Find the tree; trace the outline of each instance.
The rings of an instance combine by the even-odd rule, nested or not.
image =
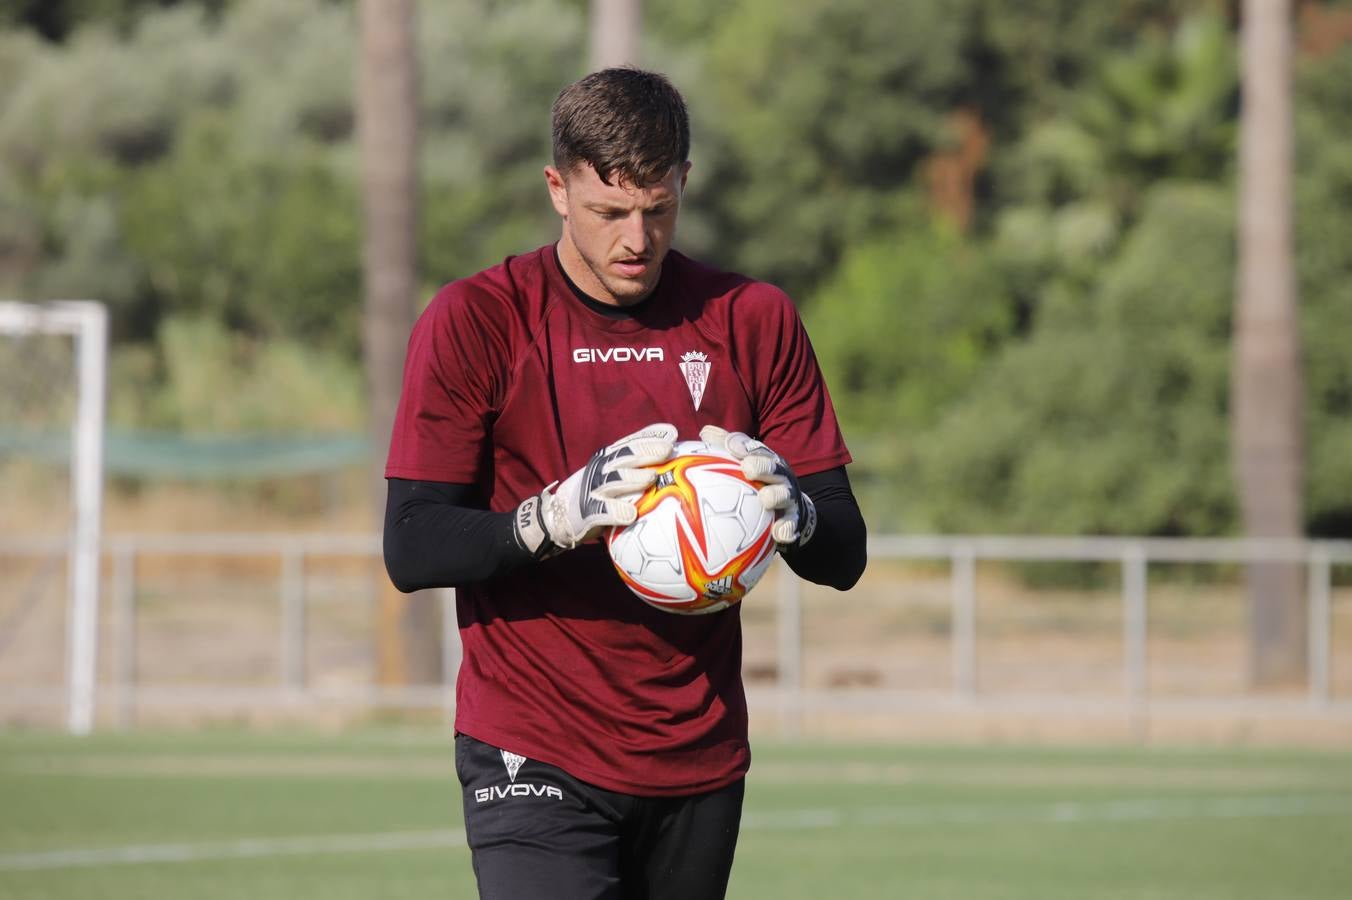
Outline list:
[[[962,51],[972,0],[910,3],[905,16],[879,15],[873,0],[813,0],[795,5],[791,16],[775,0],[739,0],[721,7],[702,46],[698,71],[688,80],[696,158],[690,204],[711,236],[699,250],[708,261],[776,283],[801,302],[815,290],[848,248],[900,225],[911,178],[934,150],[946,141],[945,122],[960,102],[964,71]],[[682,242],[699,236],[685,223]]]
[[[1306,390],[1305,426],[1306,520],[1309,535],[1325,538],[1352,539],[1352,455],[1346,451],[1352,444],[1352,359],[1346,351],[1346,336],[1352,333],[1352,242],[1328,239],[1332,235],[1352,233],[1352,97],[1345,87],[1352,82],[1352,45],[1352,40],[1326,55],[1305,56],[1297,63],[1296,99],[1295,238],[1302,331],[1303,378]],[[1301,33],[1308,40],[1308,22]]]
[[[1233,205],[1228,191],[1217,185],[1180,182],[1155,186],[1143,199],[1139,221],[1084,294],[1062,289],[1047,292],[1027,339],[1010,341],[936,424],[907,435],[915,450],[895,482],[910,495],[897,504],[921,527],[961,533],[1211,535],[1227,533],[1234,520],[1233,494],[1226,453],[1225,404],[1228,355],[1229,278],[1234,268]]]
[[[372,457],[371,487],[374,510],[384,509],[383,450],[388,444],[400,391],[403,358],[408,335],[413,325],[417,288],[417,166],[418,122],[417,63],[414,22],[416,0],[361,0],[359,7],[360,44],[358,66],[357,128],[360,153],[363,209],[363,262],[365,295],[362,344],[368,382]],[[441,680],[437,607],[425,597],[401,595],[382,578],[378,644],[379,680],[386,683],[433,682]]]
[[[853,437],[862,434],[860,473],[883,476],[865,498],[892,526],[1023,533],[1222,534],[1233,528],[1233,493],[1224,434],[1234,259],[1230,173],[1238,85],[1232,35],[1221,18],[1202,13],[1085,62],[1081,79],[1052,96],[1055,114],[1033,123],[1013,146],[999,150],[990,185],[1003,201],[989,217],[996,233],[988,239],[978,226],[955,254],[917,245],[917,233],[903,231],[874,284],[854,275],[843,290],[823,290],[808,311],[826,321],[867,307],[866,295],[879,294],[897,324],[871,339],[833,340],[842,327],[832,322],[814,332]],[[852,248],[839,271],[854,272],[865,260]],[[918,346],[906,340],[911,329],[925,338]]]
[[[1148,32],[1128,46],[1101,56],[1078,82],[1063,90],[1056,114],[1034,122],[1020,141],[997,158],[993,186],[1003,202],[994,220],[1006,255],[1028,282],[1027,273],[1073,282],[1079,290],[1095,278],[1135,222],[1151,187],[1163,181],[1228,182],[1234,155],[1234,109],[1237,99],[1236,63],[1231,30],[1219,16],[1206,12],[1186,17],[1169,33]]]
[[[1242,520],[1246,535],[1257,538],[1299,538],[1303,533],[1303,384],[1292,238],[1292,197],[1291,12],[1288,0],[1244,0],[1241,43],[1243,94],[1239,164],[1239,267],[1233,341],[1231,429]],[[1250,614],[1250,678],[1254,685],[1271,685],[1298,679],[1304,670],[1305,651],[1301,572],[1295,564],[1251,563],[1246,574]]]
[[[9,0],[0,11],[0,27],[19,25],[31,28],[51,41],[63,41],[81,26],[93,22],[102,22],[126,28],[146,11],[174,6],[197,6],[218,15],[230,0]]]
[[[642,28],[642,0],[591,0],[589,64],[592,71],[629,64],[638,64],[641,57],[640,48]]]

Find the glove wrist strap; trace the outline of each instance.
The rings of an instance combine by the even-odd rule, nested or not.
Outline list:
[[[811,498],[804,493],[801,497],[802,503],[800,511],[799,528],[800,534],[795,546],[801,547],[807,544],[811,539],[817,526],[817,511]]]
[[[528,498],[519,505],[514,516],[513,536],[519,546],[537,560],[544,559],[559,549],[550,536],[543,518],[546,497],[545,493]]]

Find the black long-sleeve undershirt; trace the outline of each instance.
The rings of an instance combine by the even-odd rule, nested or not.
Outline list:
[[[533,558],[517,543],[513,531],[513,513],[487,511],[476,487],[468,484],[389,479],[383,542],[386,568],[396,588],[406,592],[433,587],[455,587],[484,581],[531,563]],[[783,554],[793,572],[812,582],[847,591],[864,571],[866,528],[843,466],[799,478],[800,486],[814,502],[818,516],[816,532],[807,545]]]

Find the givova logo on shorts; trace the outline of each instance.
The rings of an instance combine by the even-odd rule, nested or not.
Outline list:
[[[523,756],[504,750],[500,750],[511,783],[507,785],[498,785],[475,790],[475,803],[482,803],[514,797],[541,797],[562,800],[563,796],[561,790],[555,786],[530,784],[525,783],[517,784],[515,780],[518,772],[526,760]]]

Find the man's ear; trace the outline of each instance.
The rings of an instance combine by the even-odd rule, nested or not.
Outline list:
[[[567,187],[565,177],[558,169],[551,165],[544,168],[544,173],[552,204],[559,215],[566,220],[568,218]]]
[[[692,166],[691,162],[687,160],[682,165],[680,179],[680,188],[682,193],[684,193],[688,177],[689,172]]]

